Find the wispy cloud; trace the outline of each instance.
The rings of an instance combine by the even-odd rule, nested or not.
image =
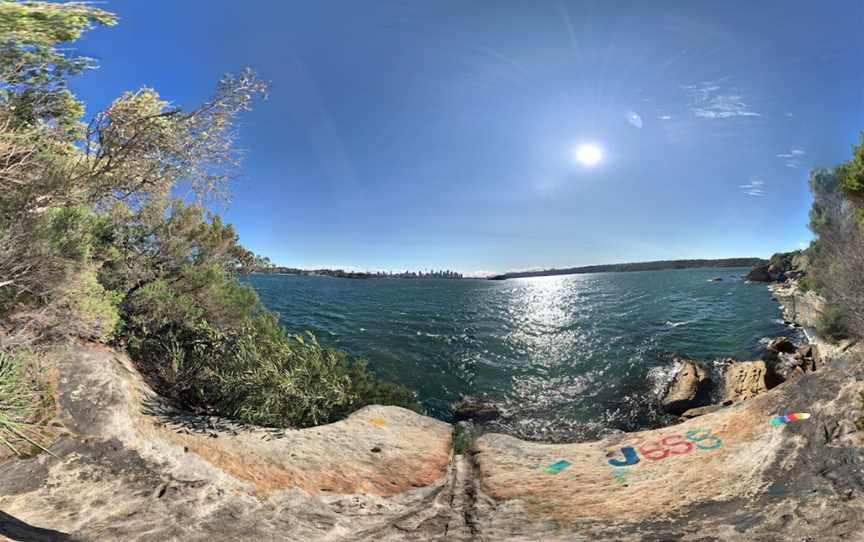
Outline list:
[[[792,149],[787,152],[777,154],[776,157],[783,159],[785,167],[798,169],[797,168],[801,167],[802,163],[800,158],[805,154],[806,154],[804,150],[798,149]]]
[[[686,92],[690,101],[689,106],[691,111],[696,117],[712,119],[726,119],[740,117],[760,117],[761,114],[753,110],[750,105],[746,103],[744,97],[734,89],[725,89],[716,83],[707,81],[680,87]]]
[[[659,118],[662,120],[671,120],[671,115],[663,115]]]
[[[760,197],[765,195],[764,185],[764,181],[753,179],[748,183],[739,186],[743,191],[746,194],[753,197]]]

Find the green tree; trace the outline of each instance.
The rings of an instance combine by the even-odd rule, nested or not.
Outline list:
[[[318,344],[312,336],[295,337],[280,327],[278,319],[263,308],[253,290],[237,279],[256,265],[255,255],[241,246],[235,229],[202,206],[227,194],[228,182],[238,174],[239,156],[233,143],[237,119],[266,88],[251,71],[222,77],[211,100],[192,110],[175,107],[150,88],[125,93],[86,124],[81,122],[83,108],[67,88],[67,78],[92,66],[88,59],[72,55],[68,45],[87,30],[116,23],[114,15],[82,3],[21,2],[0,0],[0,312],[8,322],[23,321],[50,334],[124,343],[155,389],[182,407],[214,412],[246,421],[274,425],[307,425],[331,421],[371,401],[415,406],[413,393],[381,382],[366,369],[365,363]],[[199,204],[186,204],[189,195],[197,198]]]
[[[46,129],[62,141],[72,142],[80,136],[80,117],[84,109],[67,88],[67,78],[93,66],[89,58],[69,54],[59,46],[75,41],[85,32],[97,26],[110,26],[116,24],[116,16],[85,3],[60,4],[47,2],[24,2],[0,0],[0,99],[0,103],[9,114],[5,120],[11,129]]]
[[[843,164],[838,170],[839,182],[839,187],[843,194],[855,205],[859,225],[860,229],[864,229],[864,132],[861,135],[861,143],[853,148],[853,156],[851,160]]]

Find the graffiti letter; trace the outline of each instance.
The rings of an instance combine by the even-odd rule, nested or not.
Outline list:
[[[655,443],[650,443],[650,442],[641,446],[639,449],[640,454],[647,459],[655,461],[665,459],[669,454],[669,450]]]
[[[665,437],[661,440],[661,444],[668,447],[672,455],[682,455],[690,453],[693,448],[693,444],[684,440],[684,438],[680,435],[674,435]]]
[[[700,429],[700,430],[687,431],[686,436],[687,440],[697,443],[696,447],[703,450],[715,449],[721,447],[723,441],[718,437],[711,434],[709,430]],[[710,441],[712,444],[697,444],[704,441]]]
[[[620,467],[631,466],[636,464],[640,461],[638,456],[635,450],[631,447],[625,447],[620,449],[624,457],[623,461],[615,459],[611,459],[607,462],[611,465],[615,467]]]

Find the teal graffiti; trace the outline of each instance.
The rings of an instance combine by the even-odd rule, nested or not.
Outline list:
[[[549,474],[557,474],[571,465],[570,461],[562,460],[547,467],[544,471]]]
[[[722,446],[722,440],[715,435],[711,434],[708,430],[701,429],[699,430],[688,431],[685,436],[690,441],[696,443],[696,447],[702,450],[709,450],[719,448]],[[712,441],[710,445],[698,444],[704,441]]]

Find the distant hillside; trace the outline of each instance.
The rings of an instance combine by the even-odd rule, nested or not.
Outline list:
[[[598,265],[558,269],[552,269],[535,271],[512,272],[489,277],[490,280],[502,280],[512,278],[532,277],[577,274],[607,272],[620,272],[696,268],[721,267],[752,267],[767,264],[767,260],[756,258],[729,258],[727,259],[705,259],[671,260],[617,264]]]

